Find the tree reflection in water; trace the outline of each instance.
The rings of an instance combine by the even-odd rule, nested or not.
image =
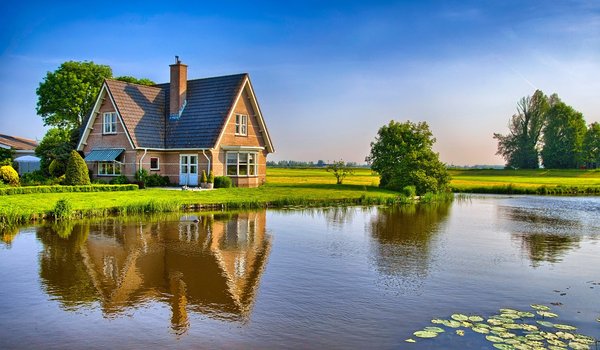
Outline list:
[[[172,220],[145,220],[123,221],[119,219],[108,219],[98,223],[74,223],[71,228],[54,225],[46,225],[38,229],[37,236],[44,246],[43,252],[40,256],[40,276],[47,293],[57,299],[68,310],[99,302],[106,317],[117,317],[127,310],[152,301],[167,302],[171,308],[171,328],[176,335],[184,334],[189,326],[189,311],[202,313],[210,317],[244,322],[251,312],[258,284],[270,251],[271,237],[265,232],[266,216],[264,211],[256,212],[219,215],[191,215]]]
[[[374,239],[372,248],[374,263],[383,279],[382,283],[387,287],[401,293],[418,291],[428,273],[432,258],[431,248],[432,241],[440,230],[448,215],[451,203],[434,203],[430,204],[401,206],[392,208],[381,208],[372,217],[369,228],[371,235]]]

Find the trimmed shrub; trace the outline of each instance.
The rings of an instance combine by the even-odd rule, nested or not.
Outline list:
[[[0,196],[5,195],[27,194],[38,193],[56,193],[79,192],[97,192],[120,191],[126,191],[137,190],[138,186],[135,184],[129,184],[127,185],[100,185],[78,186],[41,186],[19,187],[14,187],[0,188]]]
[[[91,185],[88,168],[85,162],[76,150],[72,150],[67,164],[64,183],[67,185]]]
[[[116,177],[112,179],[111,179],[109,183],[112,184],[128,184],[129,182],[128,178],[127,177],[123,175],[120,175]]]
[[[68,219],[72,216],[73,208],[72,204],[71,203],[68,199],[61,199],[56,202],[56,203],[52,211],[53,216],[57,220],[61,220]]]
[[[65,165],[60,160],[56,159],[53,159],[49,166],[49,172],[51,176],[56,177],[60,177],[60,176],[65,174]]]
[[[207,183],[208,181],[206,171],[203,170],[202,172],[201,179],[201,183]]]
[[[0,179],[3,183],[8,184],[12,186],[19,186],[19,176],[15,169],[11,166],[9,165],[5,165],[0,167]]]
[[[161,176],[157,174],[153,174],[146,177],[145,185],[148,187],[157,187],[168,186],[170,185],[170,181],[168,176]]]
[[[228,188],[232,187],[232,180],[230,177],[224,176],[216,176],[218,177],[214,177],[214,188]]]
[[[212,172],[210,172],[207,180],[207,183],[214,183],[215,178]]]

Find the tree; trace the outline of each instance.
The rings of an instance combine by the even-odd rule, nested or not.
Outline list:
[[[112,69],[106,65],[98,65],[92,62],[83,62],[69,61],[63,63],[55,72],[48,72],[36,91],[38,98],[36,111],[44,121],[44,125],[70,129],[79,128],[86,116],[91,110],[104,79],[112,77]]]
[[[342,184],[344,179],[349,175],[355,174],[352,168],[348,167],[344,161],[342,160],[338,160],[340,161],[335,161],[331,164],[326,166],[326,171],[328,172],[332,172],[333,174],[336,178],[336,184],[340,185]]]
[[[586,133],[586,126],[583,115],[561,101],[551,106],[546,115],[546,125],[544,128],[543,140],[544,145],[541,154],[544,167],[551,169],[570,169],[577,168],[581,163],[583,140]]]
[[[584,138],[583,145],[582,160],[586,163],[586,167],[591,168],[596,168],[600,166],[600,123],[596,122],[590,124],[587,130]]]
[[[84,160],[76,150],[72,150],[67,164],[65,176],[65,185],[91,185],[88,168]]]
[[[56,160],[62,164],[67,164],[71,151],[75,149],[78,137],[78,130],[76,129],[71,130],[71,131],[59,128],[53,128],[48,130],[35,151],[36,155],[41,159],[40,165],[41,169],[46,175],[50,175],[49,167],[52,161]]]
[[[139,79],[132,76],[120,76],[114,79],[116,79],[117,80],[141,85],[152,86],[157,84],[153,81],[147,78],[141,78]]]
[[[539,144],[543,128],[545,124],[545,116],[551,102],[557,98],[554,94],[549,100],[540,90],[536,90],[532,97],[523,97],[517,104],[517,113],[512,116],[509,123],[509,135],[503,135],[495,132],[494,138],[498,140],[498,150],[496,154],[501,155],[507,162],[508,167],[527,169],[534,169],[539,167]]]
[[[439,159],[439,155],[431,150],[435,140],[426,122],[413,123],[409,121],[402,123],[390,121],[390,123],[380,128],[375,141],[371,143],[371,153],[365,160],[371,164],[371,168],[380,174],[380,187],[399,191],[408,186],[414,186],[418,195],[430,192],[440,192],[446,190],[450,178],[445,166]]]

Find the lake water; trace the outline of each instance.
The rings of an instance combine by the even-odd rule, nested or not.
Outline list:
[[[578,332],[600,339],[600,253],[600,197],[525,197],[483,196],[450,204],[395,208],[366,207],[284,210],[182,215],[153,218],[131,218],[27,227],[4,233],[0,245],[0,349],[160,348],[313,348],[492,349],[483,335],[471,332],[459,337],[452,328],[433,339],[415,338],[412,333],[431,325],[432,318],[449,319],[453,313],[491,317],[502,307],[532,311],[530,304],[545,304],[560,317],[550,320],[578,327]],[[416,339],[417,343],[405,343],[408,338]]]

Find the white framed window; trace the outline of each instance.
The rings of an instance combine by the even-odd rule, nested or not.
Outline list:
[[[253,152],[226,152],[226,176],[257,176],[257,162],[258,154]]]
[[[158,157],[151,157],[150,160],[150,170],[160,170],[160,166],[159,159]]]
[[[121,164],[117,162],[98,162],[98,175],[101,176],[117,176],[121,174]]]
[[[246,115],[236,114],[236,119],[235,134],[238,135],[246,136],[247,134],[247,128],[248,116]]]
[[[108,112],[103,114],[103,134],[116,134],[117,116],[116,112]]]

